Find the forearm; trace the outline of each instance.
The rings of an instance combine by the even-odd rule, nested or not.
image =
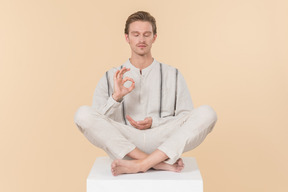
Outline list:
[[[119,98],[113,98],[112,94],[111,86],[108,86],[107,80],[108,82],[107,76],[103,76],[100,80],[96,87],[94,92],[93,97],[92,107],[100,113],[107,116],[113,116],[113,114],[117,112],[117,108],[118,110],[121,106],[121,101],[118,102],[117,99]],[[110,91],[109,89],[110,87]]]

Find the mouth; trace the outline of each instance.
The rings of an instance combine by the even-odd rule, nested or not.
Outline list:
[[[139,45],[137,45],[137,47],[144,48],[148,45],[142,44]]]

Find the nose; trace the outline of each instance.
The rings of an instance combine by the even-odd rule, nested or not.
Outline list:
[[[141,42],[145,42],[145,38],[144,35],[140,35],[139,38],[140,43]]]
[[[139,41],[139,43],[144,43],[144,39],[142,38],[140,38]]]

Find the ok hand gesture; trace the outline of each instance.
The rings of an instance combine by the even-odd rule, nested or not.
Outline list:
[[[117,70],[115,74],[114,75],[114,79],[113,77],[114,83],[114,91],[112,95],[112,96],[114,99],[114,100],[118,101],[122,100],[123,97],[132,91],[135,87],[135,83],[133,79],[128,77],[125,77],[123,80],[123,75],[128,71],[131,69],[123,67],[121,70]],[[127,81],[131,81],[132,83],[133,84],[129,87],[128,88],[124,86],[124,83]]]

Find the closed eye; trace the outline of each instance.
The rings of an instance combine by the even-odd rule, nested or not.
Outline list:
[[[145,37],[149,37],[151,34],[151,32],[148,32],[144,34]]]

